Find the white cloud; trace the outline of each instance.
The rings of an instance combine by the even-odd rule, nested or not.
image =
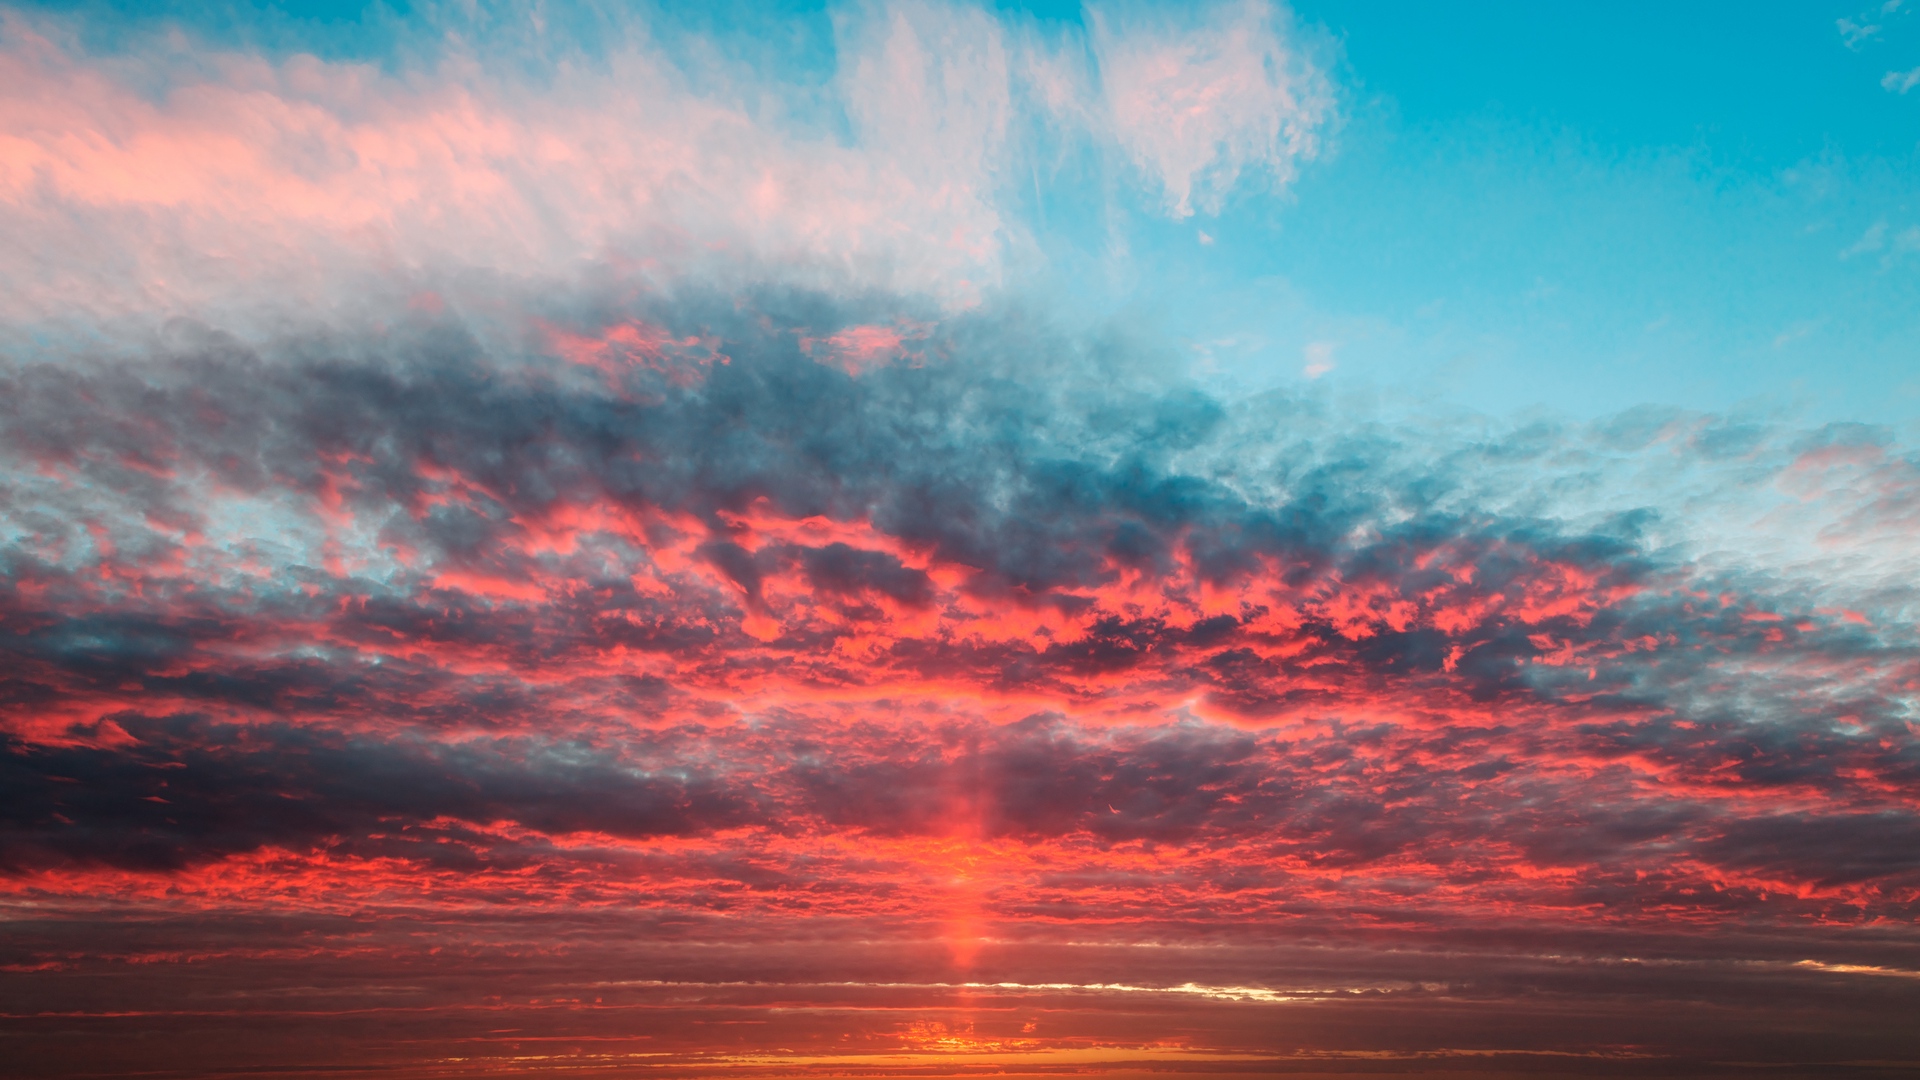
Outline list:
[[[1871,224],[1856,242],[1840,252],[1839,257],[1844,260],[1863,254],[1868,254],[1882,249],[1886,244],[1887,224],[1884,220]]]
[[[1835,23],[1847,48],[1857,49],[1861,42],[1870,37],[1876,36],[1883,27],[1873,24],[1862,25],[1849,18],[1842,17]]]
[[[92,333],[119,325],[132,333],[179,315],[237,328],[295,312],[324,321],[351,303],[366,318],[428,290],[458,307],[463,288],[484,307],[528,283],[589,277],[617,291],[692,280],[772,280],[811,287],[907,294],[962,308],[1005,283],[1012,253],[1034,251],[1008,189],[1035,180],[1025,165],[1044,137],[1134,162],[1170,214],[1217,206],[1244,173],[1281,183],[1312,150],[1329,105],[1322,78],[1290,48],[1273,10],[1260,1],[1140,22],[1101,14],[1090,37],[1067,33],[1052,45],[977,6],[906,0],[850,10],[836,20],[838,68],[828,86],[848,125],[803,124],[770,107],[786,89],[757,72],[666,55],[639,27],[599,58],[542,52],[546,76],[489,56],[482,36],[445,35],[437,61],[398,72],[299,55],[282,60],[200,47],[175,35],[110,58],[89,55],[57,22],[0,22],[0,259],[0,334],[28,341],[54,323]],[[677,50],[683,58],[724,54],[718,47]]]
[[[755,116],[721,96],[696,94],[671,60],[643,46],[619,49],[603,62],[563,64],[549,81],[524,79],[475,55],[452,55],[432,70],[391,76],[365,65],[190,51],[184,63],[161,47],[108,63],[15,24],[0,40],[0,263],[0,320],[22,324],[56,313],[81,319],[184,314],[229,321],[219,307],[299,304],[312,311],[367,294],[366,278],[447,282],[452,277],[536,280],[613,264],[641,281],[705,275],[775,276],[828,286],[884,287],[962,305],[997,280],[1007,226],[988,181],[1006,126],[1005,66],[991,24],[976,12],[969,18],[895,22],[853,69],[889,92],[885,102],[856,82],[850,106],[862,128],[854,143]]]
[[[1891,71],[1886,74],[1881,81],[1883,88],[1891,92],[1904,94],[1913,89],[1916,85],[1920,85],[1920,66],[1904,72]]]
[[[1879,264],[1883,269],[1889,268],[1905,257],[1920,251],[1920,226],[1911,226],[1893,233],[1885,220],[1875,222],[1865,230],[1860,239],[1840,252],[1840,258],[1844,260],[1864,255],[1881,253]]]
[[[1324,79],[1282,32],[1277,11],[1263,0],[1247,0],[1194,12],[1184,9],[1127,15],[1091,10],[1092,41],[1105,111],[1114,138],[1137,167],[1159,184],[1168,213],[1183,219],[1198,210],[1215,212],[1246,171],[1262,171],[1277,185],[1292,179],[1298,162],[1313,156],[1332,110],[1331,93]]]
[[[1334,358],[1338,343],[1317,340],[1306,345],[1303,350],[1305,362],[1303,373],[1307,379],[1317,379],[1335,368]]]
[[[951,198],[984,191],[1007,142],[1013,112],[1007,47],[1003,27],[984,11],[922,3],[905,3],[877,12],[843,30],[841,82],[849,114],[856,124],[861,147],[945,188]]]
[[[1821,324],[1816,320],[1800,320],[1791,324],[1776,336],[1772,343],[1774,348],[1779,349],[1810,337]]]
[[[1906,0],[1889,0],[1875,8],[1851,17],[1844,17],[1837,20],[1836,25],[1847,48],[1857,50],[1866,40],[1880,36],[1884,29],[1883,23],[1879,21],[1901,13]]]

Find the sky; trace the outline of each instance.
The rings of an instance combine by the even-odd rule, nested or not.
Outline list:
[[[0,8],[0,1046],[22,1076],[973,1075],[1894,1076],[1920,1067],[1920,299],[1920,18],[1909,4],[1444,4],[1203,4],[45,4]]]

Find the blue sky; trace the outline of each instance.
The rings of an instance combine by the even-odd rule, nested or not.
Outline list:
[[[1920,21],[1868,8],[1883,29],[1849,45],[1840,20],[1869,24],[1856,5],[1713,5],[1527,4],[1436,5],[1334,3],[1295,5],[1302,30],[1323,35],[1341,95],[1342,121],[1330,147],[1281,198],[1240,198],[1213,222],[1143,224],[1134,257],[1151,264],[1137,296],[1183,335],[1210,348],[1220,372],[1254,385],[1299,374],[1311,346],[1334,366],[1323,378],[1351,393],[1500,413],[1535,407],[1587,417],[1648,403],[1693,409],[1783,412],[1802,420],[1863,419],[1911,430],[1920,409],[1920,253],[1896,239],[1913,225],[1920,98],[1883,87],[1885,77],[1920,62]]]
[[[1893,237],[1913,225],[1918,99],[1882,88],[1884,75],[1920,63],[1920,32],[1898,13],[1882,33],[1848,48],[1836,23],[1854,9],[1782,4],[1674,16],[1655,5],[1478,5],[1471,13],[1414,5],[1321,4],[1297,8],[1302,22],[1323,24],[1341,44],[1348,115],[1334,154],[1303,173],[1291,206],[1238,208],[1254,228],[1221,227],[1234,316],[1269,333],[1337,342],[1338,371],[1493,411],[1539,404],[1588,416],[1645,402],[1718,410],[1744,406],[1903,424],[1920,412],[1915,253],[1895,250]]]
[[[1918,221],[1920,98],[1882,87],[1889,73],[1920,65],[1920,19],[1861,5],[1470,4],[1335,2],[1295,4],[1295,20],[1333,59],[1344,121],[1326,152],[1284,197],[1243,199],[1188,232],[1147,224],[1134,250],[1147,263],[1139,296],[1183,336],[1212,346],[1219,371],[1255,385],[1300,373],[1310,346],[1331,354],[1330,382],[1358,394],[1499,413],[1535,407],[1587,417],[1644,404],[1788,414],[1802,420],[1861,419],[1911,430],[1920,408],[1920,252],[1895,240]],[[1850,42],[1842,21],[1882,29]]]

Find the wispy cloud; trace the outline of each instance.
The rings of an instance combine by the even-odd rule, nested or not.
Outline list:
[[[1839,253],[1839,257],[1843,260],[1880,251],[1885,247],[1888,228],[1885,220],[1875,222],[1867,228],[1857,240]]]
[[[1246,171],[1259,169],[1275,185],[1291,180],[1298,161],[1314,156],[1332,107],[1330,89],[1324,78],[1283,34],[1279,11],[1260,0],[1204,8],[1205,16],[1093,10],[1093,48],[1098,59],[1101,91],[1114,136],[1137,166],[1158,183],[1171,214],[1185,218],[1198,209],[1216,211]]]
[[[1885,28],[1885,22],[1888,18],[1902,14],[1905,7],[1905,0],[1887,0],[1883,4],[1851,17],[1842,17],[1836,21],[1836,26],[1846,47],[1857,50],[1864,43],[1881,35]]]
[[[11,19],[0,42],[0,86],[10,148],[0,169],[0,219],[16,241],[0,259],[1,311],[12,324],[102,324],[176,314],[268,325],[276,312],[329,310],[422,293],[494,307],[528,283],[593,279],[614,291],[693,281],[767,281],[853,292],[868,288],[924,296],[943,306],[974,304],[1006,280],[1009,259],[1033,246],[1024,222],[1008,209],[1012,168],[1061,122],[1139,167],[1148,198],[1178,217],[1218,205],[1249,171],[1284,184],[1330,115],[1324,81],[1286,37],[1277,13],[1260,3],[1192,10],[1175,24],[1100,16],[1091,38],[1046,43],[976,7],[915,3],[850,11],[840,22],[836,98],[851,132],[741,103],[780,96],[783,87],[726,69],[698,74],[643,34],[527,72],[453,36],[431,68],[401,76],[364,64],[297,56],[278,60],[155,43],[109,59],[91,58],[57,27]],[[1094,66],[1073,79],[1047,81],[1058,56],[1092,55]]]

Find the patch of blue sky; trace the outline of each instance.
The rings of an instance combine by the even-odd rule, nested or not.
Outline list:
[[[194,556],[196,579],[232,585],[241,575],[252,579],[250,587],[256,594],[268,591],[301,592],[305,576],[327,568],[336,560],[343,571],[369,587],[394,587],[408,571],[391,545],[383,543],[376,523],[364,523],[356,516],[334,525],[315,519],[306,498],[283,488],[247,495],[235,494],[208,498],[200,508],[202,536]]]
[[[1812,5],[1696,6],[1679,15],[1651,5],[1369,5],[1305,2],[1296,13],[1338,39],[1347,112],[1333,151],[1304,171],[1287,198],[1240,201],[1207,232],[1214,242],[1163,237],[1178,293],[1159,293],[1192,340],[1236,342],[1241,354],[1215,366],[1247,383],[1318,372],[1416,408],[1441,400],[1496,413],[1537,406],[1591,417],[1646,403],[1895,424],[1911,437],[1920,402],[1920,257],[1900,246],[1920,192],[1920,101],[1883,88],[1882,72],[1920,57],[1920,27],[1891,12],[1886,31],[1852,49],[1836,24],[1855,8]]]

